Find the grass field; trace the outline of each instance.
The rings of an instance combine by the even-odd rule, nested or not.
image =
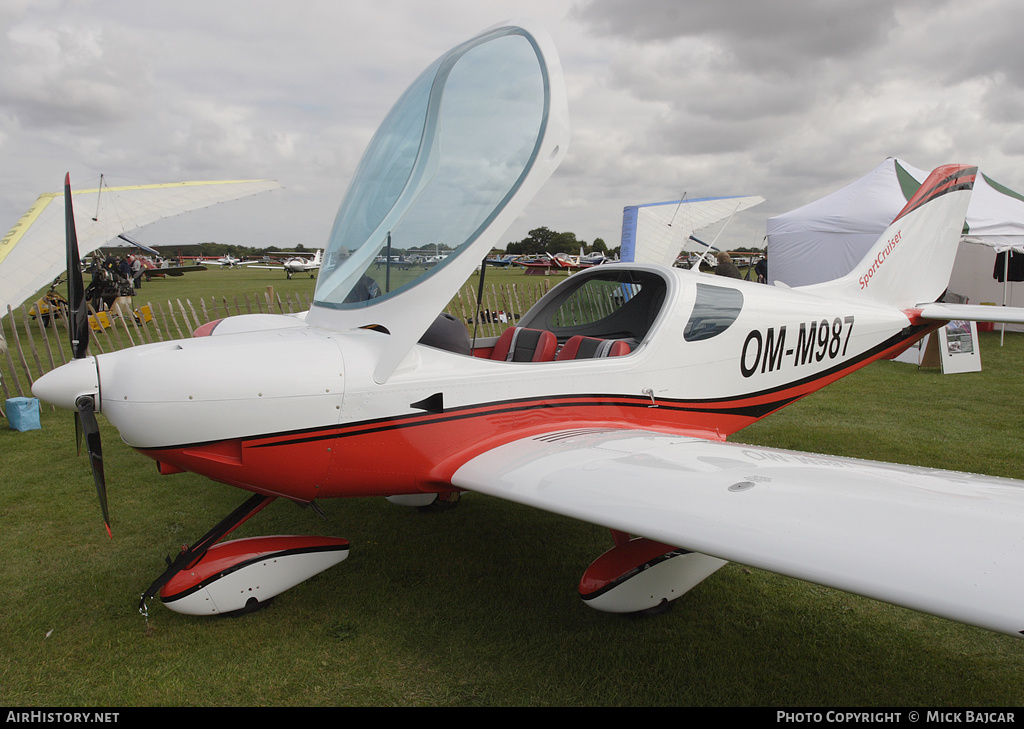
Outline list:
[[[147,620],[137,612],[138,596],[163,569],[163,560],[244,500],[246,494],[191,474],[159,477],[151,461],[127,448],[101,416],[114,540],[105,535],[85,457],[75,457],[73,415],[43,407],[41,430],[18,432],[0,427],[0,547],[4,555],[0,592],[0,705],[11,706],[856,706],[995,707],[1024,705],[1024,644],[1017,640],[731,563],[678,601],[671,613],[639,620],[596,613],[575,596],[579,575],[611,542],[600,528],[472,493],[455,510],[430,516],[373,498],[325,502],[326,521],[286,503],[275,503],[235,535],[305,533],[344,536],[353,543],[349,560],[281,595],[261,611],[240,617],[197,619],[179,615],[154,602]],[[1002,348],[997,333],[981,335],[983,372],[950,376],[895,362],[879,362],[741,432],[737,440],[786,448],[922,464],[1021,478],[1024,335],[1008,334]],[[213,271],[143,286],[142,299],[233,295],[228,286],[292,288],[312,294],[313,281],[265,272]]]

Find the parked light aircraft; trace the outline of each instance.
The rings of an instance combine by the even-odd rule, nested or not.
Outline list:
[[[486,259],[486,263],[488,267],[497,268],[508,268],[520,257],[511,253],[507,255]]]
[[[275,270],[285,270],[288,280],[296,273],[309,273],[310,278],[314,278],[316,271],[320,268],[322,260],[322,250],[318,249],[312,259],[306,258],[301,256],[297,256],[287,259],[280,265],[248,265],[249,268],[255,268]]]
[[[143,274],[148,282],[155,277],[180,277],[187,273],[207,270],[205,266],[197,263],[192,265],[171,265],[167,260],[163,259],[160,253],[156,250],[143,244],[129,235],[122,233],[117,237],[157,258],[158,263],[148,258],[140,258],[143,269]]]
[[[580,258],[562,252],[554,254],[548,253],[530,260],[521,260],[514,264],[524,267],[526,275],[537,275],[548,274],[552,271],[559,271],[572,272],[598,264],[590,262],[582,263]]]
[[[242,266],[243,260],[229,254],[214,260],[204,260],[204,263],[230,268],[237,268]]]
[[[207,270],[205,265],[198,264],[190,265],[173,265],[165,260],[155,264],[152,260],[145,259],[142,261],[143,267],[143,274],[148,282],[153,278],[170,276],[171,277],[183,277],[186,273],[203,271]]]
[[[1018,636],[1024,628],[1024,539],[1024,482],[728,443],[727,436],[875,360],[893,355],[952,318],[1024,320],[1022,310],[937,304],[947,283],[977,168],[960,165],[938,167],[850,276],[792,290],[647,263],[610,263],[580,271],[558,284],[501,337],[472,341],[463,324],[439,313],[567,153],[568,123],[562,76],[550,39],[526,25],[494,27],[440,57],[405,92],[373,138],[335,220],[311,309],[302,315],[240,315],[203,326],[193,338],[89,356],[73,220],[69,217],[68,252],[74,360],[37,380],[33,392],[44,400],[79,413],[105,521],[109,522],[96,413],[103,413],[128,445],[156,461],[162,474],[192,471],[254,495],[175,559],[139,601],[143,613],[156,593],[170,610],[199,615],[243,610],[344,559],[350,545],[342,538],[283,536],[221,541],[226,534],[276,498],[314,506],[320,499],[381,496],[405,504],[452,503],[462,491],[485,493],[602,525],[611,531],[613,547],[586,570],[578,590],[589,606],[612,612],[635,612],[670,603],[730,560]],[[454,252],[437,266],[400,275],[374,265],[390,239],[455,241]]]

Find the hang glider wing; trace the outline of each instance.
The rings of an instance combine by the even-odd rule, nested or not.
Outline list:
[[[465,463],[451,479],[456,486],[530,505],[692,551],[817,583],[1019,637],[1024,628],[1024,584],[1019,577],[1024,558],[1024,481],[769,449],[641,431],[593,430],[546,433],[495,448]]]
[[[248,180],[244,181],[200,181],[101,188],[72,192],[80,255],[85,256],[122,234],[167,217],[281,187],[273,180]],[[41,194],[32,206],[0,241],[0,313],[6,313],[7,306],[16,307],[56,278],[66,267],[64,198],[62,192]]]
[[[758,196],[738,196],[674,201],[625,207],[623,214],[623,227],[620,256],[622,260],[671,266],[682,250],[705,250],[703,246],[693,244],[689,237],[696,231],[727,219],[738,212],[763,203],[765,198]]]

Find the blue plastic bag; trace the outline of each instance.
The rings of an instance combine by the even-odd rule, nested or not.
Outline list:
[[[39,400],[37,398],[17,397],[6,400],[5,411],[10,424],[10,428],[21,432],[37,429],[41,429]]]

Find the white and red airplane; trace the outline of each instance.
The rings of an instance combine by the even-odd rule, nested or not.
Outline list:
[[[382,124],[363,158],[334,224],[310,311],[300,316],[238,315],[204,327],[192,338],[90,356],[82,321],[73,329],[75,360],[37,380],[34,393],[45,401],[77,411],[85,428],[104,515],[110,529],[95,412],[102,412],[128,445],[155,460],[163,474],[192,471],[251,493],[251,498],[176,559],[143,595],[141,610],[158,591],[167,608],[190,614],[226,613],[254,606],[347,556],[345,539],[290,536],[219,541],[235,527],[277,497],[312,506],[321,499],[383,496],[406,504],[451,503],[464,491],[485,493],[603,525],[612,531],[614,546],[587,569],[578,588],[584,601],[601,611],[636,612],[667,605],[731,560],[1020,637],[1024,627],[1024,482],[728,443],[727,436],[875,360],[893,355],[950,319],[1024,320],[1021,310],[936,304],[947,284],[977,169],[955,164],[936,169],[858,267],[843,279],[801,288],[769,286],[653,264],[612,263],[577,272],[551,290],[500,338],[472,341],[463,324],[439,314],[561,160],[568,144],[567,108],[558,60],[549,39],[525,24],[494,27],[443,55],[414,82]],[[455,252],[436,266],[403,274],[374,266],[392,240],[400,247],[422,240],[451,240]],[[82,312],[72,220],[68,227],[72,308]]]
[[[207,259],[203,259],[201,263],[206,264],[222,266],[228,268],[237,268],[242,267],[243,262],[241,258],[236,258],[229,254],[215,260]]]
[[[280,265],[264,265],[250,264],[245,267],[274,270],[285,270],[288,280],[296,273],[309,273],[311,278],[315,278],[315,272],[320,268],[322,261],[322,250],[317,249],[312,258],[307,258],[300,256],[295,256],[287,259]]]

